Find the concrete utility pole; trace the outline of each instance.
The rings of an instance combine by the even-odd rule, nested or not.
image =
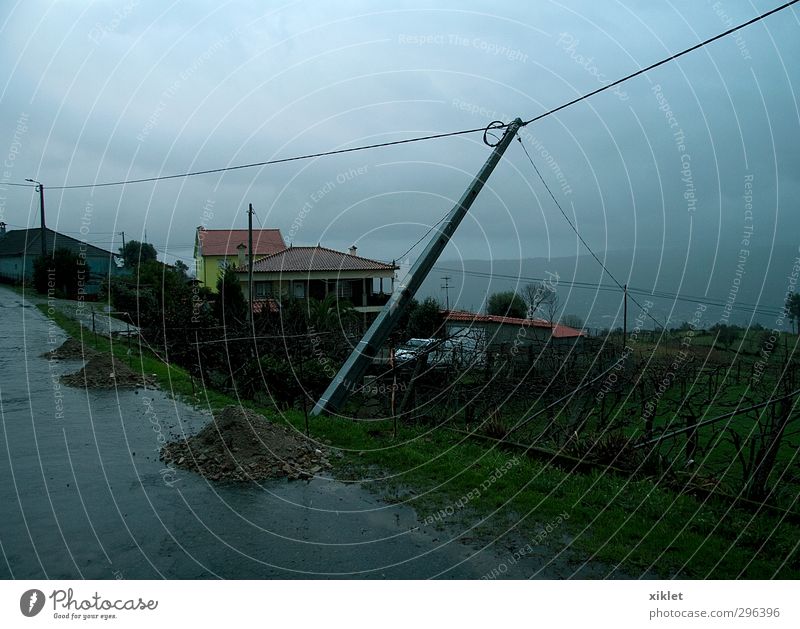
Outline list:
[[[254,296],[253,289],[253,242],[252,219],[254,211],[251,202],[248,209],[248,284],[248,321],[252,322],[253,296]]]
[[[346,400],[352,390],[359,388],[364,373],[404,313],[415,294],[451,238],[521,126],[523,122],[518,118],[508,125],[502,138],[495,146],[487,161],[440,226],[436,228],[431,239],[422,254],[418,257],[407,276],[395,289],[389,300],[318,401],[312,411],[313,416],[326,412],[335,412]]]
[[[45,215],[44,192],[44,187],[42,183],[29,178],[25,180],[36,184],[40,199],[40,228],[41,250],[41,256],[46,258],[47,252],[46,236]]]

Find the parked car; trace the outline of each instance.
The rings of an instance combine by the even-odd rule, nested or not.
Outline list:
[[[466,338],[457,338],[444,340],[433,338],[412,338],[395,351],[395,360],[398,365],[408,364],[423,355],[427,354],[427,363],[430,367],[456,365],[465,366],[483,364],[484,356],[475,343]]]
[[[422,354],[430,350],[439,340],[430,338],[412,338],[395,350],[395,361],[399,364],[407,363],[416,359]]]

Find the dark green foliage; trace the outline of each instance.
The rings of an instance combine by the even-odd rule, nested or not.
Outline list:
[[[793,331],[800,333],[800,326],[796,325],[800,322],[800,293],[792,293],[787,297],[786,304],[786,308],[789,318],[792,323]]]
[[[243,324],[247,319],[248,305],[235,271],[232,267],[228,267],[220,275],[217,282],[217,288],[218,298],[216,303],[215,312],[217,318],[224,326],[234,326]]]
[[[115,278],[107,290],[115,310],[130,313],[130,320],[140,327],[147,344],[165,358],[184,367],[203,382],[245,399],[272,400],[283,406],[300,405],[304,389],[309,402],[321,393],[333,377],[350,349],[352,342],[346,335],[358,318],[350,303],[331,294],[324,300],[300,300],[288,298],[276,303],[273,308],[263,307],[251,323],[247,317],[248,305],[235,272],[229,268],[219,277],[216,294],[195,284],[180,265],[170,267],[156,261],[148,261],[139,265],[129,277]]]
[[[49,294],[51,290],[54,297],[76,298],[80,287],[88,281],[90,270],[88,265],[76,254],[67,249],[56,249],[52,255],[37,258],[34,262],[33,278],[35,290],[42,294]]]
[[[145,263],[157,260],[157,252],[153,245],[148,243],[144,243],[134,240],[126,242],[125,246],[120,248],[120,254],[124,261],[126,267],[133,268]]]
[[[358,320],[358,315],[350,301],[338,298],[334,293],[330,293],[323,300],[319,300],[311,298],[305,301],[305,309],[309,328],[320,332],[333,333],[337,332],[350,331]]]
[[[730,326],[725,324],[716,324],[709,329],[716,335],[717,343],[727,350],[730,346],[735,342],[739,335],[739,329],[734,326]]]
[[[442,313],[440,304],[432,297],[428,297],[420,304],[413,300],[409,306],[406,333],[406,338],[430,338],[442,336],[444,332],[443,328],[444,318]]]
[[[173,268],[151,259],[139,265],[130,276],[114,278],[105,288],[107,297],[119,317],[141,328],[145,339],[161,352],[180,364],[187,365],[193,361],[197,365],[197,347],[194,343],[210,339],[217,322],[209,301],[213,300],[213,295],[207,289],[195,286],[187,278],[180,268]]]
[[[189,267],[181,260],[177,260],[174,265],[175,271],[181,274],[184,278],[188,278],[188,273]]]
[[[513,291],[504,291],[492,294],[489,298],[487,308],[487,313],[491,315],[522,318],[526,318],[528,308],[523,298],[518,295]]]

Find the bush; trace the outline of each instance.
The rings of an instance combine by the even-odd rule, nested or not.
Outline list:
[[[78,255],[65,248],[55,250],[51,256],[37,258],[34,263],[33,279],[35,290],[42,294],[48,294],[51,289],[54,297],[76,298],[79,292],[79,288],[89,280],[90,268]]]
[[[489,298],[487,308],[487,313],[491,315],[508,317],[527,318],[528,307],[523,298],[513,291],[504,291],[492,294]]]
[[[408,320],[406,331],[407,338],[430,338],[442,335],[444,319],[441,310],[440,304],[433,297],[428,297],[420,304],[414,301],[409,307]]]

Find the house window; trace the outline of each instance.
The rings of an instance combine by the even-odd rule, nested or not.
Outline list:
[[[267,298],[272,297],[272,282],[255,282],[255,293],[257,298]]]
[[[305,298],[305,283],[301,282],[295,282],[293,286],[293,296],[298,299],[302,299]]]
[[[352,295],[352,283],[349,281],[338,281],[337,284],[337,296],[341,298],[350,298]]]
[[[218,261],[218,269],[221,271],[225,271],[225,270],[229,265],[230,264],[227,259],[222,259]]]

